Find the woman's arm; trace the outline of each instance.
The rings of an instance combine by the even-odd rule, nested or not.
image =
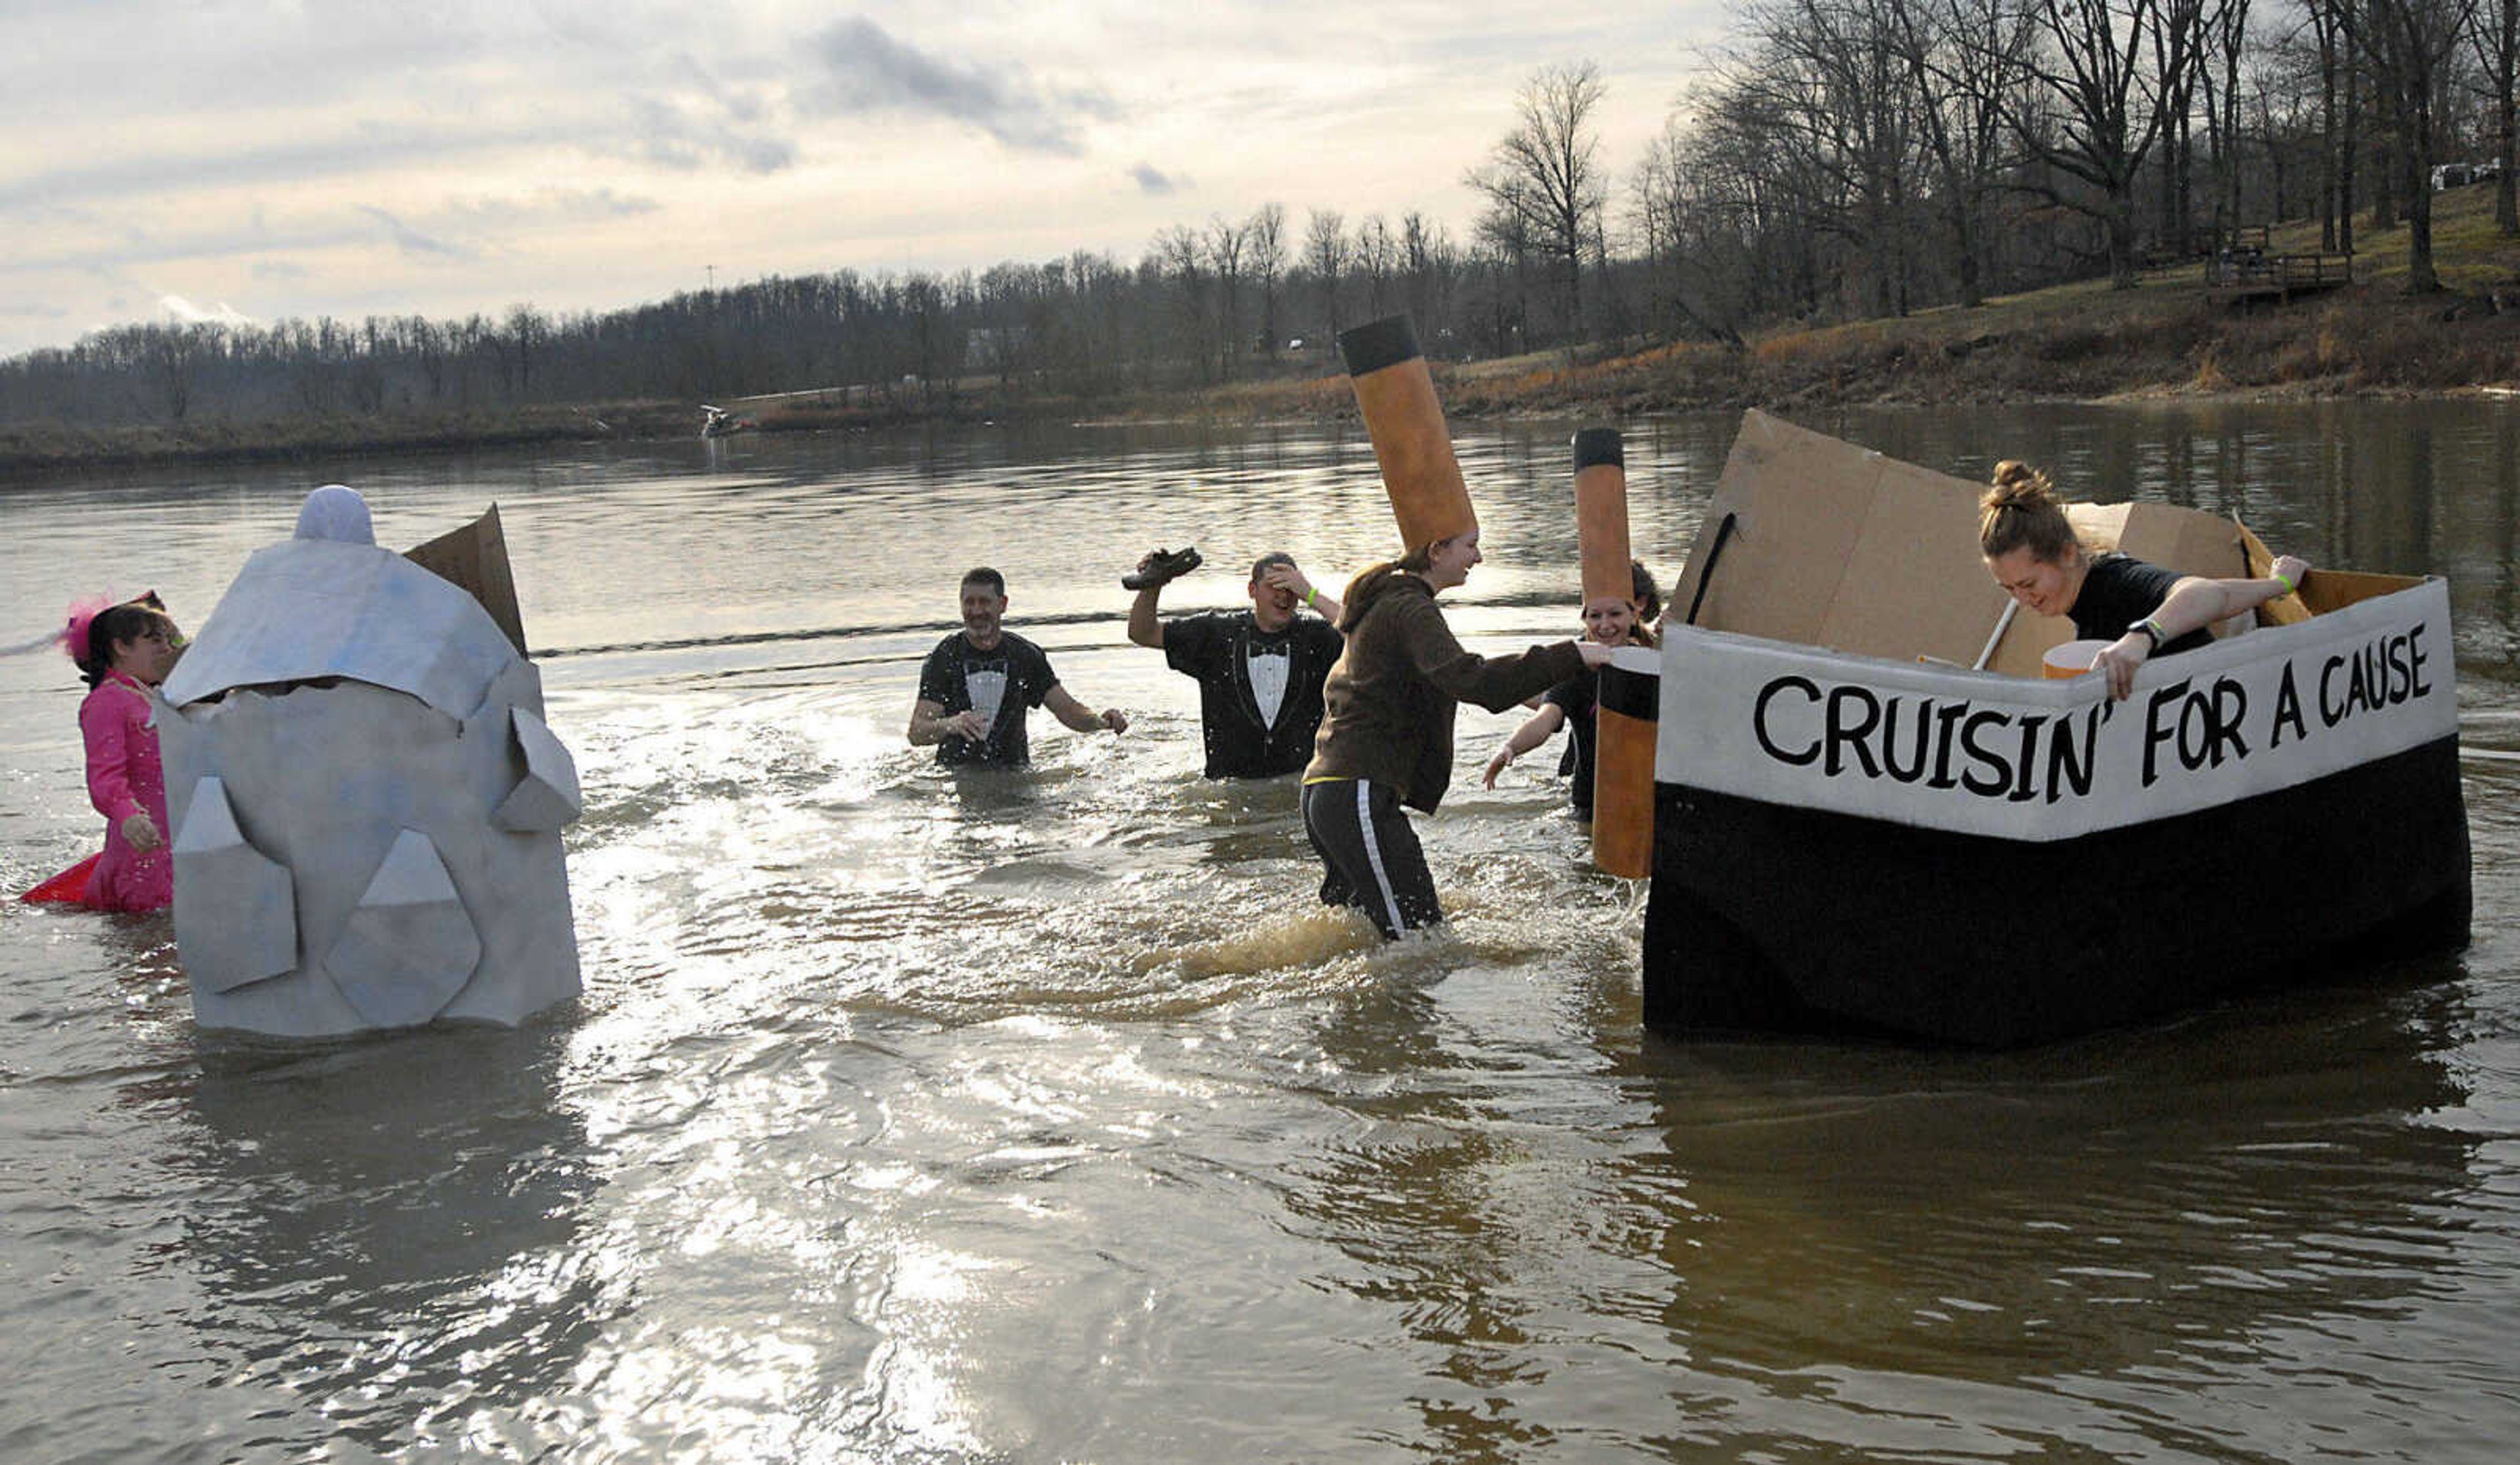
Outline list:
[[[1401,608],[1409,620],[1401,627],[1405,649],[1414,669],[1448,696],[1500,713],[1589,665],[1599,664],[1571,640],[1532,647],[1515,657],[1482,658],[1462,649],[1431,598]]]
[[[130,738],[155,735],[116,699],[92,697],[82,705],[79,715],[86,755],[86,780],[93,806],[119,830],[131,847],[145,851],[159,843],[159,833],[130,785]]]
[[[2159,646],[2296,590],[2311,567],[2306,561],[2291,555],[2276,559],[2271,576],[2264,578],[2214,578],[2182,576],[2148,618],[2153,634],[2132,627],[2092,661],[2092,668],[2106,675],[2111,696],[2121,701],[2130,693],[2134,674],[2157,650]]]
[[[1535,749],[1550,739],[1565,722],[1566,714],[1560,707],[1547,704],[1513,732],[1487,764],[1483,775],[1483,787],[1493,789],[1500,774],[1521,755]]]

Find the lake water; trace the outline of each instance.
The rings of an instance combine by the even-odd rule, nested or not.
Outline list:
[[[2452,580],[2478,904],[2470,951],[2051,1048],[1994,1057],[1811,1042],[1668,1041],[1639,1028],[1640,890],[1591,873],[1544,756],[1482,793],[1477,768],[1514,720],[1465,710],[1452,798],[1419,827],[1455,923],[1445,937],[1385,950],[1352,919],[1319,911],[1291,786],[1202,782],[1192,685],[1124,640],[1118,574],[1150,546],[1195,539],[1212,568],[1166,593],[1171,609],[1233,605],[1251,557],[1283,546],[1328,585],[1386,549],[1391,522],[1362,440],[1309,430],[1012,429],[591,446],[453,458],[158,472],[0,490],[1,641],[32,637],[79,591],[155,587],[196,627],[248,552],[286,533],[306,488],[339,479],[369,493],[383,543],[409,546],[499,502],[556,729],[576,753],[589,805],[568,846],[585,999],[521,1032],[436,1031],[295,1050],[198,1034],[166,919],[0,907],[0,1458],[11,1462],[500,1458],[583,1461],[2267,1460],[2501,1461],[2520,1423],[2520,412],[2485,403],[1822,413],[1807,424],[1973,478],[2001,455],[2042,461],[2076,494],[2157,497],[2242,516],[2278,551]],[[1079,737],[1036,716],[1034,772],[952,779],[901,740],[920,657],[950,629],[963,568],[1005,570],[1011,613],[1087,704],[1131,711],[1126,737]],[[1490,558],[1447,603],[1472,645],[1503,650],[1576,628],[1566,426],[1461,431]],[[94,848],[65,662],[0,658],[0,886],[20,890]],[[1677,573],[1735,425],[1705,415],[1629,429],[1634,541],[1666,583]]]

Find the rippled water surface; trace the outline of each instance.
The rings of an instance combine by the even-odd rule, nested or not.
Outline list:
[[[576,752],[589,805],[568,846],[585,999],[522,1032],[450,1030],[292,1050],[197,1033],[166,920],[0,908],[0,1460],[153,1461],[496,1457],[581,1460],[2501,1460],[2520,1430],[2520,945],[2515,572],[2520,419],[2506,403],[1848,414],[1810,424],[1969,477],[2004,455],[2049,463],[2073,491],[2239,512],[2269,542],[2326,563],[2452,577],[2478,893],[2471,950],[2050,1049],[1992,1057],[1828,1044],[1668,1041],[1639,1029],[1640,891],[1592,873],[1542,757],[1480,792],[1476,768],[1513,720],[1465,710],[1453,796],[1421,828],[1454,927],[1393,950],[1317,906],[1291,787],[1200,781],[1193,687],[1124,639],[1118,573],[1148,546],[1196,539],[1214,568],[1167,593],[1170,607],[1230,606],[1252,556],[1284,546],[1328,584],[1384,550],[1390,521],[1362,442],[1316,433],[1074,429],[768,438],[106,478],[0,490],[0,576],[16,641],[84,589],[158,587],[190,625],[319,481],[362,486],[386,543],[414,544],[499,501],[556,728]],[[960,571],[982,562],[1009,574],[1012,624],[1046,645],[1071,691],[1136,719],[1126,738],[1079,737],[1038,716],[1031,774],[947,776],[900,738],[921,655],[950,628]],[[1576,628],[1565,428],[1462,431],[1490,558],[1447,603],[1465,639],[1498,650]],[[15,892],[92,849],[66,663],[0,658],[0,884]],[[1630,428],[1634,539],[1667,583],[1683,561],[1734,424],[1695,416]]]

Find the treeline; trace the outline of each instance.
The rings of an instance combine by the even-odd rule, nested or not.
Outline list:
[[[2316,217],[2325,251],[2354,252],[2362,212],[2366,234],[2404,226],[2410,288],[2436,290],[2429,234],[2436,164],[2491,160],[2498,170],[2498,223],[2520,233],[2513,191],[2513,91],[2520,4],[2508,0],[1752,0],[1719,74],[1675,114],[1631,180],[1628,239],[1654,269],[1658,326],[1725,330],[1786,318],[1878,316],[2100,273],[2132,285],[2146,265],[2240,244],[2251,227]]]
[[[1466,178],[1484,204],[1462,239],[1423,214],[1291,217],[1281,204],[1163,230],[1134,262],[1095,252],[973,272],[784,276],[612,312],[551,314],[520,304],[494,318],[127,325],[0,362],[0,422],[95,426],[492,413],[554,404],[713,399],[835,387],[874,409],[932,410],[967,393],[1094,399],[1330,368],[1329,340],[1345,325],[1406,309],[1431,354],[1455,359],[1683,338],[1740,343],[1772,324],[1882,316],[2101,274],[2132,285],[2147,265],[2235,246],[2251,226],[2316,217],[2325,249],[2342,252],[2403,227],[2411,288],[2431,290],[2430,207],[2436,164],[2484,159],[2498,162],[2498,222],[2520,233],[2514,203],[2514,61],[2520,58],[2520,0],[1749,0],[1707,80],[1677,101],[1663,132],[1623,174],[1602,158],[1596,122],[1605,84],[1591,63],[1541,69],[1517,95],[1512,122]]]

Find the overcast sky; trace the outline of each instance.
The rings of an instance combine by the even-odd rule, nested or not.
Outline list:
[[[136,320],[493,313],[524,301],[552,311],[613,307],[771,274],[957,268],[1102,249],[1133,262],[1159,230],[1282,202],[1297,236],[1309,209],[1430,214],[1462,238],[1475,207],[1461,179],[1512,122],[1515,90],[1542,64],[1594,60],[1608,83],[1600,117],[1603,162],[1624,177],[1688,83],[1723,12],[1710,0],[1659,5],[1555,0],[974,0],[958,6],[734,0],[708,5],[642,0],[0,0],[0,355],[66,343],[98,327]]]

